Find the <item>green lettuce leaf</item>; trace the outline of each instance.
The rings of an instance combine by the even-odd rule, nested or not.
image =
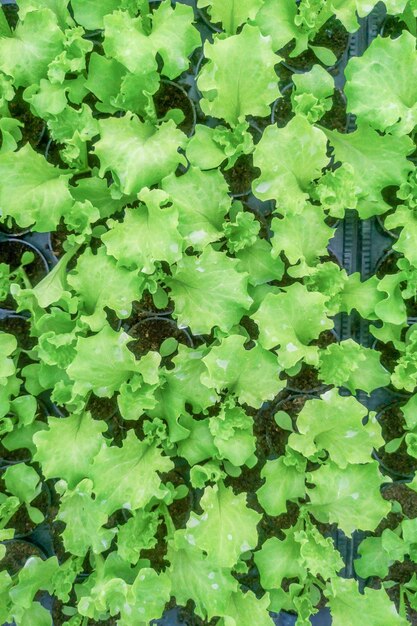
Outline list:
[[[354,185],[357,189],[359,194],[357,209],[361,219],[366,219],[374,215],[381,214],[391,208],[384,200],[381,192],[385,187],[393,185],[401,185],[407,178],[408,173],[413,169],[413,165],[406,158],[414,149],[409,137],[398,137],[390,135],[382,135],[362,122],[354,132],[346,134],[323,129],[333,147],[336,160],[348,164],[353,168],[354,176]]]
[[[142,289],[142,279],[134,272],[130,272],[124,268],[117,265],[111,257],[107,256],[104,248],[100,247],[95,255],[88,247],[78,259],[76,267],[68,276],[68,284],[78,293],[80,318],[93,332],[98,332],[107,324],[107,320],[105,308],[107,307],[116,312],[119,318],[126,318],[130,315],[133,301],[141,299]]]
[[[48,417],[48,429],[35,434],[33,438],[36,449],[34,458],[41,466],[43,475],[47,478],[57,478],[64,479],[70,489],[74,489],[81,480],[90,476],[92,460],[99,451],[104,440],[101,434],[107,430],[105,422],[92,419],[90,414],[86,412],[81,414],[74,414],[64,418]],[[54,454],[49,453],[53,448]]]
[[[333,581],[333,587],[332,594],[328,594],[330,609],[334,626],[345,626],[350,623],[353,624],[357,623],[358,615],[361,615],[361,619],[369,626],[379,626],[389,623],[390,626],[407,626],[408,620],[398,614],[394,604],[390,600],[386,592],[383,588],[379,589],[365,589],[363,594],[359,592],[356,580],[347,580],[340,578],[336,581]]]
[[[3,72],[13,78],[15,87],[25,87],[38,83],[42,78],[46,78],[48,66],[63,49],[64,35],[56,22],[56,17],[52,11],[47,8],[43,8],[27,13],[24,21],[20,21],[10,37],[1,36],[0,41],[0,65]]]
[[[240,33],[224,39],[217,38],[213,43],[206,42],[204,48],[205,58],[209,60],[200,72],[197,83],[199,88],[203,95],[200,105],[205,114],[224,119],[234,126],[248,115],[264,117],[269,114],[269,106],[279,95],[277,79],[274,68],[280,59],[273,52],[270,37],[264,37],[257,27],[245,25]]]
[[[268,293],[257,311],[252,316],[259,328],[259,344],[266,349],[278,348],[278,363],[285,369],[293,367],[302,359],[311,364],[318,364],[318,347],[309,345],[313,339],[317,339],[320,333],[333,327],[333,322],[327,317],[326,304],[327,297],[319,293],[309,292],[301,283],[295,283],[276,294]]]
[[[173,206],[166,206],[169,202],[169,196],[162,190],[144,188],[138,196],[142,203],[137,208],[125,210],[123,222],[112,220],[108,222],[110,230],[102,236],[102,240],[111,256],[117,259],[120,265],[133,269],[137,268],[145,274],[153,274],[157,261],[165,261],[171,265],[178,261],[182,256],[183,241],[178,229],[179,218],[177,208]],[[140,296],[135,298],[140,301]]]
[[[289,273],[293,276],[301,276],[310,273],[310,268],[316,265],[320,258],[328,254],[327,249],[330,240],[334,235],[334,229],[326,225],[324,212],[320,207],[306,203],[301,213],[297,214],[288,214],[281,218],[272,218],[271,227],[273,232],[272,243],[272,255],[276,258],[283,252],[292,266],[298,263],[297,267],[291,269]]]
[[[167,277],[165,282],[170,289],[170,295],[175,304],[174,316],[182,327],[190,327],[194,334],[209,334],[213,327],[217,326],[227,333],[242,317],[252,304],[252,300],[247,292],[248,275],[237,272],[238,261],[227,256],[221,252],[216,252],[212,247],[208,245],[199,257],[185,256],[179,261],[171,277]],[[193,295],[192,301],[189,295],[191,291]]]
[[[327,384],[332,384],[338,386],[344,386],[354,394],[356,390],[360,389],[369,394],[376,389],[380,387],[384,387],[389,384],[390,376],[380,362],[380,355],[377,351],[360,345],[351,339],[347,339],[335,344],[328,346],[320,355],[319,378]]]
[[[222,482],[214,486],[206,488],[199,503],[204,513],[198,515],[192,511],[187,524],[185,538],[191,545],[195,545],[206,553],[209,559],[219,567],[233,567],[238,561],[240,554],[248,551],[256,547],[258,536],[256,527],[261,518],[259,514],[246,506],[246,494],[235,495],[231,487],[226,487]]]
[[[381,427],[372,413],[365,426],[362,421],[367,414],[366,408],[353,397],[340,396],[337,389],[333,389],[323,394],[319,399],[308,399],[297,418],[297,433],[291,433],[287,445],[307,458],[313,458],[319,453],[326,451],[332,461],[342,469],[357,463],[367,463],[371,457],[373,449],[377,449],[384,444],[381,432]]]
[[[244,337],[236,335],[231,335],[224,338],[219,346],[212,347],[210,351],[203,359],[207,369],[207,374],[203,373],[201,380],[203,384],[210,388],[214,388],[218,393],[227,388],[230,394],[235,395],[240,403],[244,403],[259,409],[263,403],[274,398],[280,390],[284,387],[285,383],[279,379],[280,369],[276,356],[258,345],[248,350],[244,346],[246,341]]]
[[[263,3],[263,0],[239,0],[239,3],[234,0],[198,0],[197,5],[200,8],[209,7],[208,12],[213,23],[221,23],[225,32],[229,35],[236,34],[238,27],[249,20],[253,20]]]
[[[287,501],[294,501],[305,496],[305,476],[306,460],[291,450],[287,450],[286,455],[274,460],[267,460],[261,471],[261,477],[266,481],[257,491],[257,497],[264,510],[271,516],[277,516],[286,512],[287,508]]]
[[[231,574],[229,568],[223,568],[214,562],[193,544],[194,538],[192,537],[190,542],[186,540],[187,530],[180,530],[175,533],[174,540],[169,544],[168,559],[171,564],[169,571],[172,583],[172,593],[175,597],[178,604],[185,605],[191,598],[195,603],[195,613],[203,619],[225,615],[232,593],[237,592],[238,584]]]
[[[76,348],[77,352],[76,357],[67,369],[68,376],[74,383],[74,394],[85,396],[91,389],[98,397],[111,397],[121,384],[129,379],[135,372],[140,371],[139,362],[135,360],[133,353],[128,349],[127,345],[131,339],[125,332],[114,331],[110,326],[106,325],[96,334],[87,338],[82,337],[78,339]]]
[[[74,555],[82,557],[91,549],[95,554],[99,554],[108,549],[117,530],[104,527],[108,520],[108,516],[102,503],[92,497],[93,483],[90,479],[84,479],[72,490],[66,489],[64,480],[57,483],[57,490],[62,492],[60,506],[56,519],[65,523],[65,528],[62,533],[65,549]]]
[[[44,157],[33,150],[28,142],[23,148],[16,152],[11,152],[0,154],[0,174],[2,181],[0,192],[0,201],[1,213],[3,217],[11,216],[22,228],[30,227],[37,232],[47,232],[55,229],[61,218],[71,207],[73,203],[68,184],[69,175],[62,170],[48,163]]]
[[[222,225],[224,217],[231,207],[231,200],[228,194],[228,187],[220,171],[203,171],[191,166],[183,176],[178,177],[173,173],[161,182],[162,189],[169,194],[170,200],[177,211],[179,220],[178,229],[188,245],[199,251],[203,250],[208,244],[218,240],[222,237]]]
[[[93,481],[96,500],[102,504],[109,516],[119,509],[124,508],[132,511],[145,507],[152,497],[162,497],[166,488],[161,486],[161,479],[158,472],[168,472],[173,466],[172,461],[161,454],[161,450],[154,445],[150,445],[138,439],[133,430],[129,430],[121,447],[104,443],[94,460],[90,475]]]
[[[345,534],[350,536],[355,529],[366,530],[374,530],[391,509],[390,503],[383,499],[380,493],[380,488],[383,478],[379,471],[379,466],[375,460],[362,465],[347,465],[346,469],[339,468],[335,463],[330,462],[311,473],[308,481],[316,486],[307,490],[311,501],[308,508],[314,517],[322,523],[337,523],[339,527]]]
[[[149,122],[141,122],[137,116],[132,114],[128,114],[121,118],[110,118],[99,121],[101,139],[95,144],[95,152],[100,161],[100,174],[102,178],[107,171],[111,171],[115,177],[122,192],[126,194],[137,194],[145,187],[149,187],[159,182],[180,164],[186,165],[185,157],[179,154],[178,148],[185,146],[186,136],[176,126],[172,120],[167,121],[156,129]]]
[[[382,131],[392,132],[396,135],[404,135],[411,132],[417,124],[417,53],[415,47],[415,37],[406,30],[396,39],[377,37],[361,57],[352,58],[349,62],[345,73],[347,81],[345,89],[348,110],[377,130]],[[381,102],[386,102],[386,106],[381,106]]]
[[[323,168],[327,165],[329,159],[326,154],[327,139],[323,131],[310,125],[305,117],[298,115],[291,119],[283,129],[273,125],[267,127],[255,149],[254,156],[254,165],[261,169],[261,175],[253,183],[253,191],[256,197],[262,200],[276,200],[276,209],[282,213],[301,213],[305,206],[311,182],[319,177]]]

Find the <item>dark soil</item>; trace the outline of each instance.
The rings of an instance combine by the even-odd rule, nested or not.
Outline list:
[[[317,370],[313,366],[303,363],[300,371],[297,375],[288,378],[287,389],[291,391],[304,392],[308,392],[315,391],[323,387],[323,383],[319,379]]]
[[[321,28],[312,43],[313,45],[327,48],[333,51],[337,59],[341,57],[348,44],[349,35],[344,27],[337,19],[333,17]],[[309,49],[304,52],[300,55],[294,58],[289,56],[294,49],[296,41],[292,40],[279,52],[287,64],[291,69],[309,71],[313,65],[319,63],[323,65],[318,59],[314,53]]]
[[[158,318],[150,318],[142,320],[129,329],[128,333],[134,340],[128,346],[135,356],[138,357],[145,355],[148,351],[159,351],[161,345],[166,338],[175,338],[178,342],[186,345],[190,345],[190,340],[186,331],[178,328],[173,320]]]
[[[378,340],[375,344],[375,348],[380,354],[380,359],[382,364],[389,372],[393,372],[398,360],[400,357],[400,351],[396,350],[392,342],[386,343],[386,344]]]
[[[326,112],[319,122],[320,125],[331,130],[336,130],[345,133],[347,122],[346,103],[341,91],[336,90],[332,98],[333,104],[332,108]],[[278,99],[274,105],[272,116],[272,122],[277,124],[279,128],[283,127],[295,116],[292,110],[291,95],[291,88],[285,91],[282,97]]]
[[[12,237],[14,236],[17,237],[22,236],[28,232],[29,232],[29,229],[24,229],[17,224],[13,218],[8,218],[9,226],[4,223],[0,224],[0,231]]]
[[[380,460],[388,470],[400,475],[411,475],[417,468],[417,459],[408,455],[405,441],[404,440],[398,450],[390,454],[385,452],[384,448],[380,448],[377,453]],[[405,423],[403,415],[400,409],[399,405],[391,405],[385,409],[377,416],[382,429],[382,435],[385,441],[388,442],[396,438],[401,437],[404,433]]]
[[[118,411],[118,409],[116,397],[108,398],[99,398],[92,393],[88,400],[86,407],[86,411],[90,411],[93,419],[106,421],[115,415]]]
[[[272,123],[276,123],[279,128],[285,127],[290,120],[294,117],[291,100],[291,89],[288,89],[273,105],[272,115],[271,119]]]
[[[39,252],[22,241],[12,240],[8,240],[0,243],[0,262],[9,264],[11,271],[17,269],[21,262],[21,258],[24,252],[32,252],[34,255],[34,260],[30,264],[25,266],[25,271],[32,286],[34,286],[42,280],[48,273],[46,262]],[[11,295],[8,295],[6,299],[0,303],[1,308],[13,309],[16,305]]]
[[[18,510],[8,523],[6,528],[14,528],[16,537],[28,535],[30,533],[38,526],[31,520],[27,512],[26,506],[21,504]],[[47,516],[50,502],[48,493],[44,488],[39,495],[32,501],[31,505],[39,509],[43,513],[45,517]],[[4,481],[0,478],[0,489],[4,494],[5,490]]]
[[[195,115],[192,103],[191,101],[183,89],[174,83],[163,81],[157,93],[155,94],[154,99],[155,108],[159,119],[164,117],[171,109],[179,109],[184,113],[185,118],[178,127],[182,131],[189,136],[193,133],[195,124]]]
[[[54,551],[54,552],[58,559],[59,563],[63,562],[68,558],[68,554],[65,549],[62,538],[62,533],[65,528],[64,522],[59,521],[55,521],[50,525]],[[57,507],[54,509],[57,510]]]
[[[218,623],[220,618],[215,617],[210,620],[204,620],[197,616],[194,611],[196,605],[190,600],[185,607],[178,607],[178,617],[182,626],[214,626]]]
[[[263,512],[263,516],[258,526],[259,538],[258,547],[259,549],[267,539],[273,537],[284,538],[283,530],[290,528],[297,522],[299,514],[299,506],[296,502],[287,501],[287,511],[279,516],[272,517]]]
[[[303,363],[300,371],[297,375],[288,378],[287,389],[292,391],[309,392],[323,388],[326,386],[319,380],[317,371],[313,366]],[[311,345],[316,345],[321,349],[325,349],[330,345],[337,342],[335,334],[330,331],[325,331],[319,336],[318,340],[313,341]]]
[[[417,493],[411,489],[404,483],[395,482],[385,486],[382,492],[383,498],[389,501],[396,500],[401,506],[404,516],[409,519],[413,519],[417,517]]]
[[[407,317],[410,318],[416,318],[417,316],[417,302],[415,298],[411,298],[405,301],[406,305]]]
[[[45,131],[45,122],[40,118],[32,114],[28,105],[22,98],[20,90],[9,104],[9,109],[11,117],[18,120],[24,124],[20,128],[22,135],[21,145],[25,145],[28,141],[32,147],[37,148]]]
[[[389,573],[386,579],[397,583],[396,585],[386,590],[390,598],[395,604],[398,610],[400,603],[400,585],[404,584],[410,581],[414,574],[417,574],[417,564],[409,560],[405,560],[404,562],[395,562],[390,568]],[[406,599],[408,618],[413,626],[417,626],[417,612],[409,607],[407,599]]]
[[[233,167],[227,170],[220,168],[223,174],[229,187],[231,194],[236,197],[250,194],[252,182],[260,175],[260,170],[253,165],[253,159],[252,155],[248,154],[239,157]]]
[[[21,316],[15,315],[11,315],[0,320],[0,331],[12,334],[16,337],[19,347],[25,350],[31,350],[36,344],[36,339],[30,336],[30,328],[31,328],[29,320]]]
[[[18,9],[17,5],[11,4],[7,4],[9,5],[4,5],[3,4],[2,9],[6,17],[8,24],[13,30],[16,26],[18,22]]]
[[[152,295],[147,290],[143,295],[140,302],[135,301],[132,305],[132,313],[130,317],[123,322],[124,328],[128,329],[134,326],[138,322],[148,317],[155,315],[160,315],[163,313],[167,315],[173,311],[174,307],[172,303],[169,303],[166,309],[162,310],[157,308],[154,303]]]
[[[6,547],[6,555],[0,562],[0,570],[6,570],[12,576],[22,569],[28,559],[33,556],[43,557],[44,556],[42,552],[38,547],[31,543],[23,540],[14,540],[5,543]]]
[[[347,121],[346,102],[341,91],[337,90],[336,89],[332,98],[333,104],[332,108],[327,112],[325,114],[319,123],[324,127],[331,130],[336,130],[342,133],[346,132]]]
[[[46,135],[47,142],[46,140],[44,154],[47,161],[51,164],[58,167],[62,168],[66,168],[68,167],[61,158],[60,151],[63,147],[63,144],[59,144],[54,141],[50,139]]]
[[[59,224],[56,231],[51,233],[51,245],[53,254],[59,259],[65,254],[64,243],[66,242],[69,232],[63,224]],[[71,269],[71,267],[68,268]]]
[[[165,570],[169,565],[169,561],[165,558],[167,554],[167,544],[166,537],[167,531],[165,522],[161,522],[158,527],[156,535],[157,543],[153,548],[146,550],[141,550],[140,556],[144,559],[149,559],[152,565],[152,568],[159,573]]]
[[[283,411],[289,414],[292,420],[294,427],[298,415],[309,398],[304,395],[294,395],[275,403],[274,401],[267,407],[258,412],[254,422],[254,433],[257,438],[257,445],[262,448],[258,451],[262,456],[257,454],[258,458],[272,454],[278,457],[284,455],[290,432],[279,427],[274,420],[274,415],[279,411]]]
[[[405,23],[397,17],[391,16],[387,16],[384,22],[381,33],[383,37],[390,37],[394,39],[401,35],[402,31],[407,29]]]
[[[8,464],[12,464],[16,462],[21,462],[30,461],[31,457],[30,453],[27,449],[21,448],[17,450],[11,451],[7,450],[0,442],[0,464],[5,462]]]
[[[376,269],[376,276],[381,279],[388,274],[396,274],[399,270],[397,266],[397,262],[400,256],[397,252],[391,251],[383,257],[381,259],[378,263]]]

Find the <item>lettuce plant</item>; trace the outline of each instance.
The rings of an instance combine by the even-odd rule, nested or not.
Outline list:
[[[314,44],[317,34],[336,19],[351,33],[376,2],[325,0],[262,0],[181,2],[134,0],[20,0],[18,25],[11,28],[0,11],[0,225],[50,234],[57,260],[46,277],[33,285],[26,274],[27,254],[16,269],[0,262],[0,289],[3,300],[11,296],[30,326],[30,349],[13,326],[0,330],[0,435],[3,487],[0,498],[0,622],[26,626],[52,626],[52,617],[40,600],[49,593],[64,624],[80,626],[113,619],[119,626],[146,626],[175,602],[205,622],[214,619],[219,626],[273,626],[271,611],[292,611],[302,626],[326,603],[336,626],[365,621],[374,626],[407,624],[384,589],[360,589],[357,581],[342,578],[343,561],[334,541],[334,529],[350,538],[356,529],[375,534],[392,509],[380,490],[385,480],[372,453],[384,445],[380,423],[361,400],[388,384],[413,393],[416,385],[415,324],[407,330],[407,315],[417,291],[417,266],[413,244],[415,200],[414,131],[415,34],[376,39],[362,58],[350,60],[346,72],[347,110],[357,116],[357,129],[349,134],[327,129],[320,121],[332,108],[336,81],[325,68],[337,60],[329,49]],[[363,278],[346,270],[328,250],[341,237],[334,223],[355,211],[361,220],[389,212],[389,187],[398,201],[385,219],[386,228],[402,228],[394,248],[401,256],[391,273]],[[391,563],[413,554],[414,521],[407,519],[396,529],[363,540],[357,573],[384,576]],[[17,512],[26,511],[34,525],[42,523],[52,535],[56,556],[25,558],[16,571],[10,566]],[[383,343],[393,342],[400,355],[389,373],[378,350],[333,333],[340,315],[352,314],[372,324],[372,333]],[[292,76],[291,118],[280,126],[270,123],[272,106],[278,107],[286,75],[281,64],[311,49],[320,64]],[[168,80],[177,82],[194,101],[199,121],[187,134],[180,128],[188,112],[173,101],[161,108]],[[416,457],[415,396],[403,408],[407,428],[403,436],[410,455]],[[411,24],[414,2],[386,0],[387,11]],[[314,396],[291,395],[295,377],[310,382],[319,390]],[[31,123],[40,124],[45,135],[35,149],[28,139]],[[44,511],[38,499],[45,480],[52,493],[53,506]],[[252,190],[235,199],[231,188],[234,175]],[[217,32],[202,41],[201,11]],[[403,587],[410,606],[417,606],[413,578]],[[388,93],[381,75],[397,89]]]

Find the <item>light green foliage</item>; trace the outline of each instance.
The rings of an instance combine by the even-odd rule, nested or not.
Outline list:
[[[116,178],[121,191],[126,194],[137,194],[145,187],[149,187],[159,182],[181,163],[185,165],[184,157],[178,153],[178,148],[185,146],[186,136],[176,128],[175,123],[171,120],[164,123],[156,129],[148,122],[141,122],[137,116],[128,114],[122,118],[110,118],[99,121],[100,133],[100,139],[95,145],[95,151],[100,161],[100,176],[104,175],[106,171],[111,171]]]
[[[347,85],[346,92],[348,110],[357,115],[358,119],[365,121],[377,130],[390,132],[400,136],[404,135],[412,131],[417,123],[417,53],[415,47],[415,37],[405,30],[397,39],[377,37],[365,52],[363,56],[351,59],[346,70]],[[380,106],[383,101],[389,102],[389,106]]]
[[[276,356],[258,345],[249,350],[244,347],[245,338],[237,335],[232,335],[224,338],[220,345],[213,347],[203,360],[207,368],[208,373],[202,375],[201,380],[203,384],[210,388],[214,388],[219,392],[225,389],[236,396],[240,403],[245,403],[256,408],[260,408],[264,401],[272,400],[284,384],[279,378],[280,369]]]
[[[323,331],[332,328],[333,323],[326,315],[326,297],[321,294],[309,292],[301,283],[295,283],[278,294],[268,293],[258,310],[252,316],[259,328],[259,342],[263,348],[269,349],[278,347],[278,362],[285,369],[294,366],[302,359],[309,363],[318,364],[318,346],[309,345],[312,340],[317,338]]]
[[[209,7],[208,10],[212,23],[221,23],[225,31],[230,35],[235,34],[239,26],[245,22],[254,19],[259,9],[263,4],[263,0],[233,0],[198,0],[197,5],[200,8]]]
[[[23,22],[19,22],[15,31],[8,37],[1,36],[0,41],[0,65],[4,73],[13,78],[15,87],[25,87],[39,82],[42,78],[46,78],[49,63],[64,49],[64,35],[56,23],[56,17],[51,10],[45,8],[27,13]]]
[[[169,202],[169,196],[161,190],[151,190],[144,188],[138,196],[142,203],[138,208],[126,211],[124,221],[120,223],[116,221],[109,221],[110,231],[104,234],[102,238],[109,254],[125,267],[138,269],[145,274],[152,274],[157,261],[165,261],[172,264],[179,260],[182,255],[182,239],[178,230],[178,210],[174,207],[166,206]]]
[[[79,481],[90,476],[92,461],[99,450],[104,440],[102,434],[108,429],[105,423],[92,419],[89,413],[75,414],[65,418],[48,417],[48,430],[37,433],[34,437],[34,443],[36,447],[36,453],[33,458],[41,464],[43,475],[47,478],[60,478],[65,480],[71,490]],[[50,454],[50,449],[54,449],[54,455]]]
[[[217,39],[212,43],[206,42],[204,48],[205,56],[209,61],[200,72],[198,80],[198,86],[203,95],[203,99],[200,104],[204,113],[215,117],[221,118],[234,125],[241,121],[248,115],[257,115],[261,117],[268,115],[269,106],[279,95],[277,80],[274,68],[279,61],[278,57],[273,53],[271,37],[264,37],[258,28],[246,24],[240,33],[224,39]]]
[[[383,199],[381,193],[384,188],[391,185],[400,185],[406,178],[408,174],[413,168],[412,163],[405,158],[414,150],[409,137],[400,137],[389,135],[382,135],[364,123],[358,125],[357,131],[347,134],[342,134],[336,131],[324,130],[334,150],[335,160],[352,166],[354,175],[353,182],[358,198],[357,209],[361,219],[365,219],[373,215],[381,214],[388,210],[389,206]]]
[[[209,245],[199,257],[184,256],[178,263],[172,277],[166,279],[166,283],[170,289],[172,298],[175,304],[175,316],[181,326],[190,328],[194,334],[210,333],[212,328],[216,326],[227,333],[233,325],[239,322],[241,318],[250,307],[252,300],[247,292],[248,275],[238,272],[236,268],[238,261],[227,257],[224,253],[216,251]],[[193,294],[193,299],[188,298],[191,290]]]
[[[261,139],[255,148],[254,157],[254,165],[261,169],[261,176],[253,182],[254,195],[262,200],[274,199],[278,210],[282,213],[301,213],[305,206],[311,182],[319,177],[323,168],[327,165],[328,161],[326,154],[326,137],[321,129],[311,126],[304,116],[296,115],[283,129],[276,126],[268,126],[265,130]]]
[[[49,164],[42,156],[34,151],[28,143],[17,152],[9,152],[0,154],[0,173],[2,180],[0,191],[0,205],[3,216],[11,216],[21,228],[31,226],[35,231],[44,232],[55,229],[61,218],[72,207],[73,201],[69,191],[68,182],[69,176],[62,170]]]
[[[203,512],[200,516],[192,512],[187,523],[185,538],[191,545],[195,545],[202,550],[207,553],[209,559],[219,567],[234,567],[241,553],[247,552],[256,546],[258,539],[256,527],[261,518],[259,514],[247,507],[245,494],[236,495],[231,488],[226,488],[222,482],[215,486],[206,488],[200,502]]]
[[[326,384],[330,384],[347,387],[353,394],[358,388],[369,393],[379,387],[383,387],[389,384],[390,376],[380,362],[380,357],[377,351],[362,346],[351,339],[347,339],[337,344],[333,344],[327,347],[320,355],[320,377]]]
[[[383,445],[384,441],[381,435],[381,428],[372,413],[367,424],[363,426],[363,420],[367,413],[366,408],[353,397],[340,396],[335,388],[323,394],[319,399],[312,399],[307,401],[297,418],[297,433],[291,433],[287,445],[307,458],[313,459],[319,456],[324,456],[323,451],[327,452],[331,460],[343,469],[354,464],[367,462],[371,457],[373,449],[377,449]]]
[[[309,481],[315,486],[307,491],[311,501],[308,507],[313,516],[322,523],[332,523],[336,521],[345,534],[350,535],[355,529],[368,530],[374,530],[390,509],[390,504],[381,497],[380,490],[382,479],[376,461],[371,461],[366,464],[356,464],[348,465],[344,469],[340,468],[334,463],[327,463],[311,474]]]
[[[164,191],[168,193],[171,201],[178,214],[178,230],[187,244],[199,251],[209,244],[221,238],[223,218],[231,206],[227,185],[220,171],[204,172],[192,166],[185,175],[178,177],[173,173],[162,180],[161,185]]]

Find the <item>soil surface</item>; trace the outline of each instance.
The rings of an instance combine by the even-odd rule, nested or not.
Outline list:
[[[347,122],[346,102],[342,94],[343,93],[336,89],[332,98],[333,104],[332,108],[327,112],[319,122],[320,125],[330,130],[335,130],[342,133],[346,132]]]
[[[8,235],[9,236],[13,236],[17,237],[22,236],[27,233],[28,233],[30,229],[26,228],[25,229],[19,226],[18,225],[13,218],[8,218],[9,226],[4,223],[0,225],[0,231]]]
[[[24,252],[32,252],[34,255],[34,260],[29,264],[24,267],[25,271],[32,286],[34,286],[42,280],[47,275],[48,271],[47,267],[43,258],[38,251],[21,241],[13,240],[8,240],[0,243],[0,262],[9,264],[11,271],[17,269],[21,262],[21,258]],[[10,294],[0,305],[2,308],[13,309],[16,303]]]
[[[30,336],[30,321],[22,316],[13,315],[0,320],[0,331],[14,335],[18,341],[18,345],[25,350],[29,350],[36,345],[36,338]]]
[[[31,113],[29,106],[22,98],[22,92],[19,90],[16,94],[15,98],[9,104],[9,109],[11,117],[18,120],[24,124],[20,129],[22,135],[21,146],[29,142],[33,149],[38,147],[45,132],[45,122],[41,118],[37,117]]]
[[[179,329],[173,320],[161,318],[150,318],[148,319],[143,319],[128,330],[128,334],[135,340],[128,344],[129,348],[137,358],[144,355],[150,351],[159,351],[161,345],[166,338],[174,338],[180,343],[187,345],[191,345],[190,338],[185,330]]]
[[[37,526],[30,518],[25,505],[21,504],[19,508],[7,524],[7,528],[13,528],[15,531],[15,536],[25,536],[32,532]],[[48,493],[44,488],[40,493],[31,503],[32,506],[38,508],[43,513],[45,518],[47,518],[50,501]],[[0,490],[3,494],[6,492],[4,480],[0,478]]]
[[[193,133],[195,122],[195,116],[193,106],[191,101],[182,88],[170,82],[163,81],[157,93],[155,94],[154,99],[155,108],[159,119],[164,117],[171,109],[180,109],[184,114],[185,118],[178,127],[182,131],[189,136]]]
[[[400,256],[397,252],[393,251],[389,253],[381,259],[377,266],[376,272],[376,276],[381,280],[385,275],[390,274],[396,274],[399,270],[397,266],[397,262]]]
[[[292,391],[309,392],[325,387],[324,383],[319,379],[317,370],[313,366],[303,363],[300,371],[297,375],[288,378],[287,389]],[[325,331],[319,336],[318,340],[311,342],[313,346],[316,345],[321,349],[325,349],[330,345],[337,342],[335,334],[330,331]]]
[[[398,360],[400,356],[400,351],[396,350],[392,342],[386,343],[386,344],[378,340],[375,344],[375,348],[379,353],[381,358],[380,359],[382,364],[389,372],[393,372]]]
[[[38,547],[31,543],[23,540],[14,540],[5,543],[6,547],[6,555],[0,562],[0,570],[6,570],[10,575],[14,575],[22,569],[28,559],[33,556],[42,557],[44,556],[42,552]]]
[[[90,411],[93,419],[106,421],[115,415],[118,411],[118,407],[116,397],[115,395],[111,398],[99,398],[92,393],[86,405],[86,411]]]
[[[378,457],[387,469],[397,474],[406,476],[413,473],[417,468],[417,459],[408,455],[405,441],[403,440],[398,450],[393,453],[389,454],[382,447],[377,451]],[[382,436],[387,443],[393,439],[401,437],[404,433],[405,423],[403,415],[400,409],[399,405],[392,405],[382,411],[377,417],[382,429]]]
[[[345,50],[348,44],[349,35],[343,25],[337,19],[333,17],[321,28],[312,43],[313,45],[327,48],[333,51],[338,60]],[[294,49],[296,41],[292,40],[280,51],[280,55],[284,58],[288,66],[297,70],[302,70],[307,71],[311,69],[313,65],[319,63],[323,65],[318,59],[314,53],[309,49],[294,58],[289,56]]]
[[[246,155],[241,155],[237,160],[234,166],[230,169],[226,170],[221,168],[223,174],[229,187],[230,191],[233,196],[238,196],[250,194],[252,182],[260,175],[260,170],[253,165],[253,158],[251,154]]]

